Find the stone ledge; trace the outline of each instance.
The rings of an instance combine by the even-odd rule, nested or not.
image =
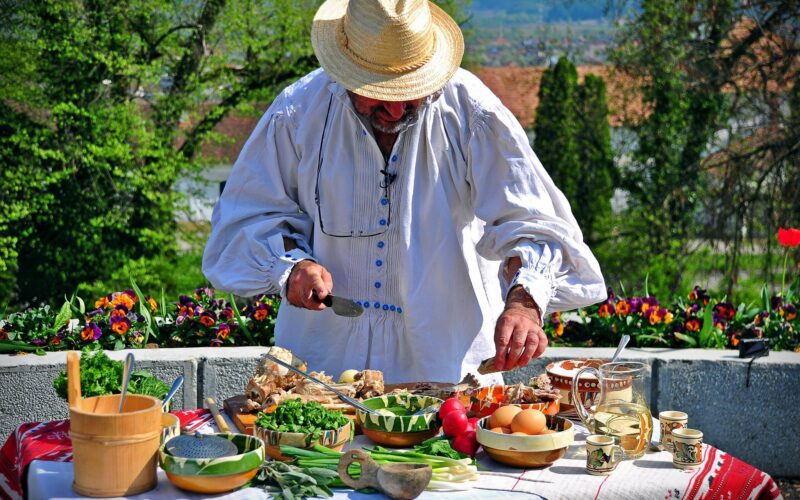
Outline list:
[[[741,360],[734,351],[690,349],[630,349],[625,350],[621,359],[647,363],[651,368],[648,401],[654,414],[667,409],[687,411],[690,425],[703,430],[707,442],[775,476],[800,478],[800,463],[793,458],[800,455],[800,423],[795,410],[800,407],[800,353],[776,352],[752,362],[749,387],[745,386],[748,360]],[[185,383],[175,402],[175,408],[192,408],[203,405],[205,398],[211,396],[219,401],[242,392],[260,357],[267,347],[234,347],[230,348],[191,348],[134,350],[138,367],[146,368],[169,384],[178,375],[184,375]],[[64,418],[68,415],[66,403],[56,396],[51,381],[65,368],[66,356],[63,352],[37,356],[33,355],[17,356],[0,355],[0,440],[4,441],[17,425],[24,422]],[[543,358],[532,361],[527,367],[510,372],[504,376],[509,383],[523,382],[543,372],[547,364],[555,360],[579,358],[611,358],[614,348],[549,348]],[[127,351],[107,352],[112,359],[123,360]]]

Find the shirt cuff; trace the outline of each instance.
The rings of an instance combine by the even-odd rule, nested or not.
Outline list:
[[[280,295],[283,300],[287,299],[288,279],[291,271],[296,264],[304,260],[309,260],[317,262],[311,255],[300,249],[298,248],[287,251],[282,255],[277,258],[274,268],[275,275],[278,276],[278,284],[280,291]]]
[[[547,307],[554,293],[555,287],[555,282],[553,277],[547,274],[542,274],[531,269],[521,268],[517,272],[509,284],[507,290],[506,297],[510,290],[519,284],[529,294],[539,308],[541,327],[544,323]]]

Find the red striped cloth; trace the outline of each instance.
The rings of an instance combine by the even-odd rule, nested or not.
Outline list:
[[[21,424],[11,435],[0,450],[0,499],[11,499],[22,498],[24,481],[27,466],[34,460],[63,461],[72,461],[72,444],[69,435],[69,419],[40,423],[29,423]],[[181,429],[195,430],[212,421],[212,415],[205,409],[172,412],[179,418]]]

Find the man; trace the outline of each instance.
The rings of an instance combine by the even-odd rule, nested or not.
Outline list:
[[[605,285],[597,262],[584,242],[568,205],[535,156],[518,121],[478,79],[460,67],[464,42],[459,28],[446,13],[425,0],[328,0],[318,9],[312,29],[312,44],[322,67],[284,90],[260,121],[235,164],[212,217],[212,232],[204,255],[203,270],[214,286],[245,296],[280,292],[288,303],[279,309],[275,342],[308,361],[310,367],[337,376],[343,369],[382,369],[387,382],[422,381],[456,382],[492,355],[498,369],[511,369],[541,355],[548,343],[541,326],[544,312],[585,306],[605,298]],[[320,302],[330,293],[356,300],[366,309],[358,318],[337,317]]]

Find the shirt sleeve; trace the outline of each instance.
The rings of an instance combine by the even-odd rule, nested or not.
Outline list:
[[[512,286],[522,285],[540,307],[543,318],[546,313],[583,307],[603,300],[606,296],[605,284],[598,262],[586,244],[565,196],[554,184],[529,145],[527,136],[518,122],[507,109],[499,103],[492,108],[481,110],[473,125],[466,151],[467,175],[477,216],[486,222],[484,233],[477,246],[479,253],[489,259],[502,260],[515,256],[520,256],[522,267],[510,282],[506,282],[501,269],[500,276],[504,297]]]
[[[261,119],[242,150],[230,173],[223,192],[214,209],[212,217],[212,230],[203,255],[203,272],[214,287],[242,296],[252,296],[261,293],[285,293],[285,285],[292,267],[300,260],[313,259],[309,244],[313,223],[308,215],[301,211],[298,201],[297,168],[299,162],[294,145],[293,128],[289,117],[282,112],[279,98]],[[284,246],[284,237],[295,240],[297,249],[286,250]]]

